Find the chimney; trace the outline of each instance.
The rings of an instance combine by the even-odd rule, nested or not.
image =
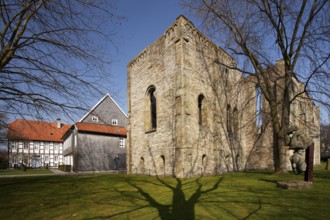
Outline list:
[[[61,119],[59,118],[58,117],[56,121],[57,125],[57,128],[61,128]]]

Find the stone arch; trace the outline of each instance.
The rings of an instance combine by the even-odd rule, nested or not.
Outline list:
[[[141,174],[145,174],[145,162],[144,157],[142,157],[140,158],[139,169]]]
[[[161,158],[160,161],[160,172],[162,172],[164,176],[166,176],[166,172],[165,161],[165,157],[166,156],[162,155],[159,157]]]
[[[202,165],[205,166],[206,162],[206,156],[207,158],[206,154],[203,154],[202,157]]]
[[[206,169],[207,163],[207,156],[208,155],[204,154],[202,156],[202,175],[203,175]]]

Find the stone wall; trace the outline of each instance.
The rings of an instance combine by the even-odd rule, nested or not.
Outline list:
[[[128,107],[129,113],[127,159],[127,165],[128,173],[167,176],[174,176],[182,178],[205,175],[212,175],[224,172],[235,171],[246,169],[264,169],[273,167],[272,130],[269,117],[265,114],[261,114],[263,125],[258,125],[257,121],[256,88],[256,82],[250,77],[243,77],[242,73],[236,70],[236,62],[223,50],[210,41],[194,27],[192,23],[181,15],[165,32],[162,36],[144,50],[128,64],[128,94],[129,102]],[[157,127],[151,126],[151,90],[156,102]],[[267,113],[267,104],[262,98],[262,110]]]

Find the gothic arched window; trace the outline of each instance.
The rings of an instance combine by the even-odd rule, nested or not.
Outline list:
[[[203,114],[203,110],[204,106],[202,105],[204,105],[203,100],[204,102],[204,97],[201,93],[198,97],[198,124],[201,125],[203,124],[203,119],[204,121]]]
[[[151,119],[151,124],[153,129],[155,129],[157,126],[157,121],[156,104],[156,98],[154,93],[155,91],[155,89],[154,89],[149,92],[150,98],[150,103]]]
[[[260,87],[256,87],[256,124],[259,129],[261,127],[263,122],[262,119],[262,92]]]
[[[156,89],[154,86],[150,86],[147,91],[146,98],[146,127],[147,131],[155,130],[157,127],[157,102],[155,93]]]

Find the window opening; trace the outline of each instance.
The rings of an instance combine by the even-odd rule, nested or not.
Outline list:
[[[261,127],[262,125],[262,92],[260,87],[257,87],[256,90],[256,123],[257,127]]]
[[[94,122],[98,122],[98,117],[96,116],[92,116],[92,121]]]
[[[39,147],[40,143],[38,142],[34,142],[34,150],[38,151],[39,149]]]
[[[121,148],[125,148],[125,139],[124,138],[120,138],[119,143],[119,147]]]
[[[27,149],[29,149],[29,142],[24,142],[24,147],[25,151]]]
[[[54,143],[54,151],[58,151],[59,149],[59,144],[58,143]]]
[[[155,88],[150,88],[149,91],[150,108],[150,117],[151,127],[152,129],[156,129],[157,127],[157,106],[155,92]]]
[[[231,105],[227,104],[227,120],[226,125],[229,138],[233,137],[232,136],[232,114]]]
[[[151,118],[152,128],[156,128],[157,127],[157,123],[156,116],[157,118],[156,109],[156,98],[154,94],[154,92],[153,90],[150,94],[151,108]]]
[[[162,171],[164,176],[166,176],[165,165],[165,156],[163,155],[159,156],[161,157],[160,166],[160,167]]]
[[[202,125],[203,121],[203,103],[204,97],[202,94],[198,96],[198,124],[201,125]]]
[[[112,125],[118,125],[118,119],[112,119]]]
[[[239,129],[238,112],[237,108],[235,107],[233,111],[233,131],[236,136],[237,134]]]
[[[205,166],[206,164],[206,154],[203,154],[202,157],[202,165]]]
[[[145,162],[144,157],[141,157],[140,160],[140,166],[139,164],[140,169],[140,173],[143,174],[145,173]]]
[[[17,145],[16,142],[11,142],[10,144],[10,148],[13,149],[17,149]]]

